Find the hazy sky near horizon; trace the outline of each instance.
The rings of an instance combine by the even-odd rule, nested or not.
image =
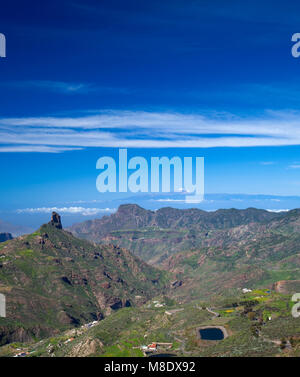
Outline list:
[[[0,218],[18,222],[31,222],[30,218],[53,208],[64,209],[65,213],[76,216],[100,215],[114,208],[113,199],[128,201],[130,196],[101,195],[96,189],[96,161],[100,156],[116,155],[118,148],[129,148],[130,156],[141,155],[148,159],[152,156],[205,156],[205,192],[299,196],[300,187],[300,60],[291,56],[292,34],[300,32],[299,19],[300,5],[293,1],[233,1],[169,0],[133,1],[109,0],[12,1],[0,5],[0,32],[7,37],[7,58],[0,58],[0,164],[1,168],[0,207]],[[171,202],[157,201],[157,205],[178,204],[175,199]],[[247,205],[256,205],[247,199]]]

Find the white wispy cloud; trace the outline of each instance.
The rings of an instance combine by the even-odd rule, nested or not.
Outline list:
[[[151,201],[160,202],[172,202],[177,203],[175,202],[182,203],[186,203],[186,200],[184,199],[178,199],[167,198],[163,199],[158,199],[154,200],[154,199]]]
[[[17,146],[11,146],[7,147],[7,146],[4,147],[0,146],[0,153],[15,152],[28,152],[49,153],[59,153],[67,151],[78,150],[82,150],[82,148],[78,148],[72,147],[74,148],[66,147],[57,147],[47,146],[37,145],[39,146],[33,145],[21,146],[15,145]]]
[[[151,199],[151,201],[155,202],[159,202],[182,203],[187,203],[187,200],[185,199],[167,198],[162,198],[158,199]],[[209,203],[213,203],[216,201],[214,200],[203,200],[202,203],[206,203],[205,204]],[[195,203],[198,203],[198,199],[194,199],[196,200]]]
[[[288,168],[295,169],[300,169],[300,164],[293,164],[288,166],[290,167]]]
[[[73,207],[41,207],[39,208],[31,208],[19,209],[18,208],[17,213],[22,214],[26,213],[31,214],[42,213],[46,214],[50,213],[55,212],[66,214],[79,214],[84,216],[88,216],[95,215],[102,213],[111,213],[116,211],[116,209],[108,208],[95,208]]]
[[[300,145],[300,113],[289,111],[277,113],[269,111],[262,118],[242,119],[232,116],[216,117],[198,114],[169,113],[136,111],[107,111],[94,115],[89,115],[78,117],[37,117],[15,118],[0,118],[0,148],[4,151],[24,151],[25,146],[30,151],[50,151],[63,152],[65,148],[110,147],[142,147],[154,148],[183,147],[188,148],[196,147],[200,148],[223,147],[278,146]],[[271,164],[271,162],[266,162],[262,164]]]
[[[287,212],[291,210],[289,209],[266,209],[266,211],[271,212],[278,213],[283,212]]]

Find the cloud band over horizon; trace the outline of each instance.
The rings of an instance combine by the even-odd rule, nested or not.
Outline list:
[[[87,216],[96,215],[102,213],[111,213],[116,211],[116,209],[106,208],[95,208],[73,207],[42,207],[40,208],[32,208],[18,209],[17,212],[19,214],[37,214],[35,213],[46,214],[56,212],[64,214],[70,214],[72,215],[79,214],[83,216]]]
[[[267,111],[261,118],[239,118],[231,114],[221,117],[173,112],[117,111],[103,111],[93,115],[86,115],[79,117],[46,117],[0,118],[0,152],[30,152],[59,153],[70,150],[75,150],[92,147],[181,148],[246,147],[269,146],[281,146],[300,145],[300,122],[299,113],[295,111],[287,111],[283,112]]]

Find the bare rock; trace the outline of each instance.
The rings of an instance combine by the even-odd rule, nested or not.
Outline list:
[[[59,214],[55,212],[52,212],[52,214],[50,224],[58,229],[62,229],[62,227],[61,218]]]
[[[90,355],[96,354],[102,347],[103,349],[103,344],[100,340],[96,339],[88,338],[76,344],[72,349],[69,355],[69,356],[74,357],[86,357]]]

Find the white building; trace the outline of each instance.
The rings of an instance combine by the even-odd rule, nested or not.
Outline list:
[[[248,293],[253,291],[251,289],[243,288],[242,291],[244,293]]]

